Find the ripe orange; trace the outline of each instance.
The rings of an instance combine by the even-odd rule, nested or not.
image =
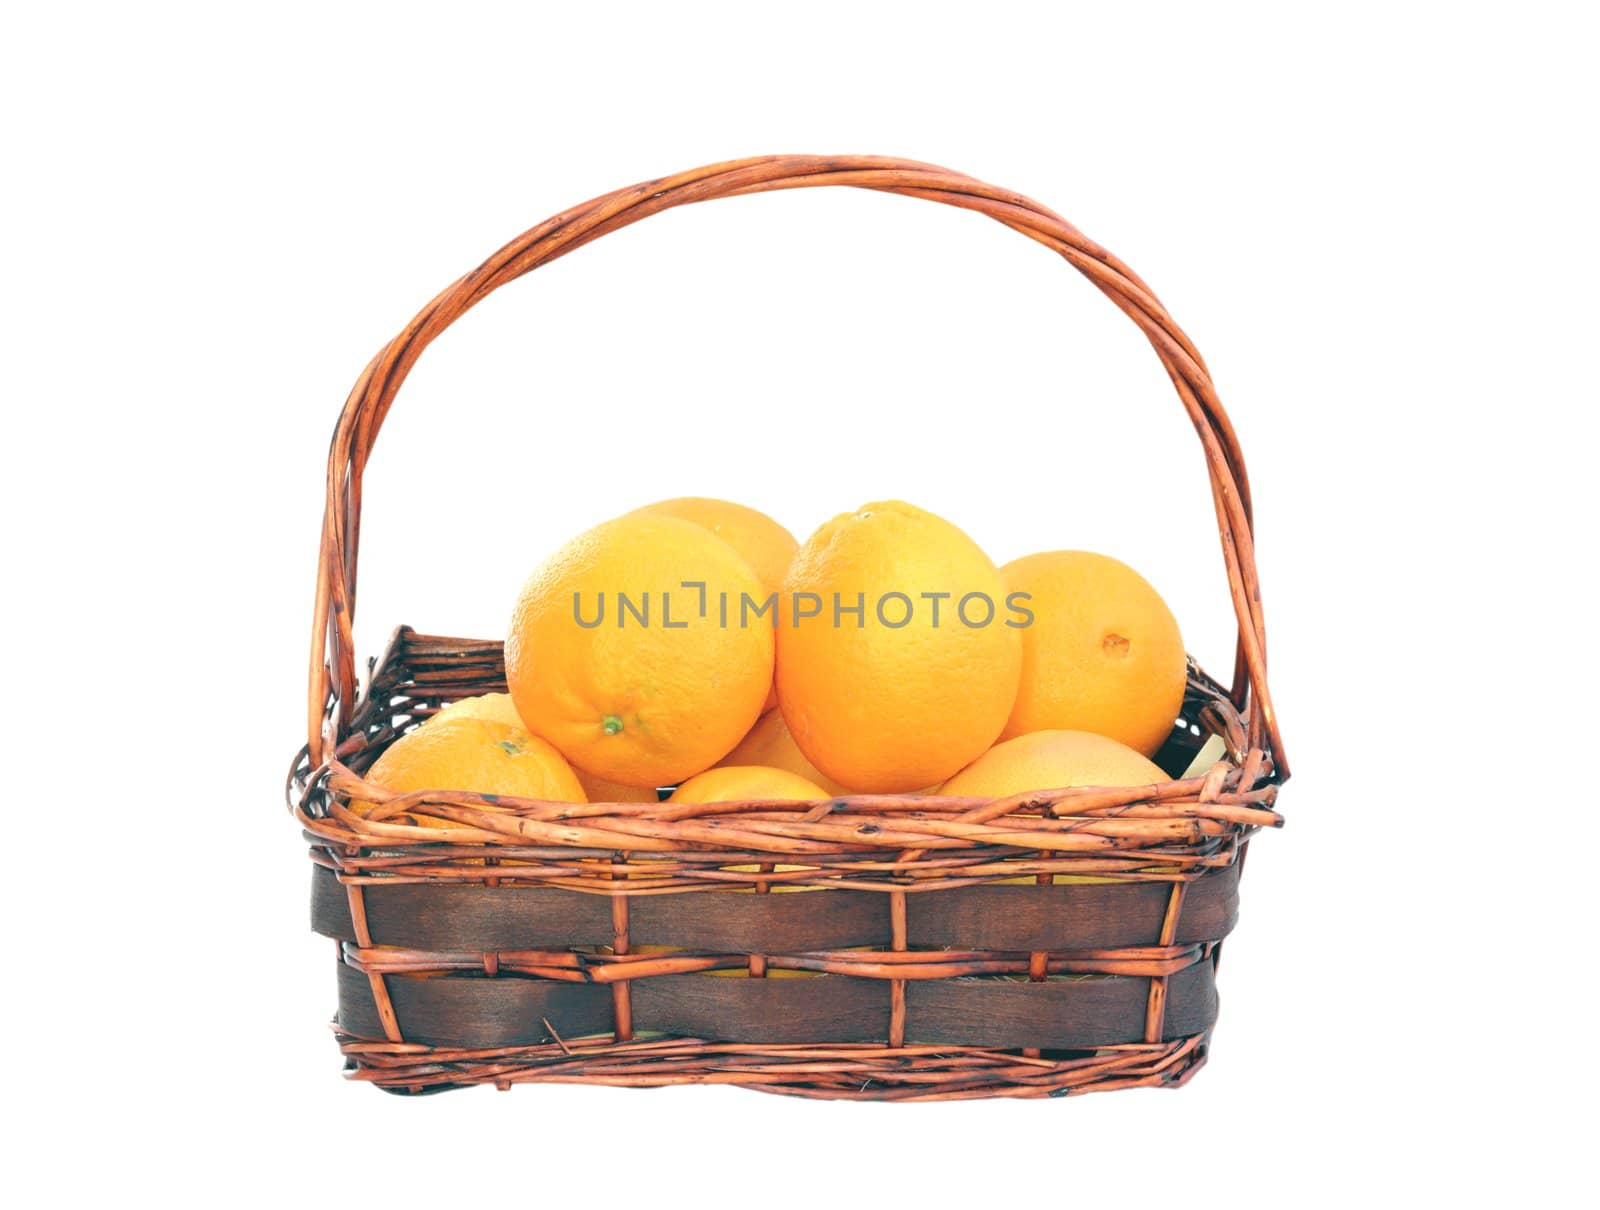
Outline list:
[[[822,787],[797,774],[784,769],[758,766],[718,766],[687,780],[674,792],[668,801],[678,803],[711,803],[766,799],[804,801],[831,798],[830,793]]]
[[[1003,737],[1050,729],[1091,731],[1119,741],[1152,756],[1167,739],[1181,710],[1186,682],[1186,655],[1177,622],[1155,589],[1129,566],[1113,558],[1085,551],[1056,551],[1025,556],[1000,569],[1007,592],[1027,592],[1034,622],[1021,631],[1023,659],[1021,684]]]
[[[775,596],[781,589],[784,576],[800,544],[787,529],[765,514],[741,504],[713,498],[683,497],[658,502],[641,508],[638,512],[677,517],[701,526],[725,541],[751,566],[765,594]],[[770,691],[764,709],[769,710],[777,704],[775,685]]]
[[[778,768],[751,766],[724,766],[714,768],[688,780],[674,792],[669,801],[681,803],[709,803],[767,799],[806,801],[829,798],[830,794],[820,786],[793,772]],[[770,887],[773,893],[814,891],[823,888],[778,882]],[[738,865],[729,869],[754,873],[759,867],[751,865]],[[774,870],[782,872],[805,868],[800,866],[777,864]],[[738,974],[738,971],[724,971],[717,974]]]
[[[1034,790],[1084,786],[1140,786],[1167,782],[1171,778],[1145,756],[1117,741],[1084,731],[1046,730],[1033,732],[998,743],[945,783],[940,793],[951,796],[997,798]]]
[[[637,787],[611,781],[586,772],[580,768],[574,768],[575,773],[590,803],[655,803],[661,801],[655,787]]]
[[[402,736],[383,752],[367,774],[367,780],[392,791],[407,793],[428,790],[467,791],[552,801],[586,802],[585,794],[573,770],[554,747],[526,731],[484,718],[449,717],[447,712],[414,731]],[[460,826],[419,814],[395,819],[435,827]],[[371,809],[371,803],[359,802],[351,805],[361,814]]]
[[[459,700],[446,706],[425,725],[432,725],[444,718],[480,718],[503,723],[523,733],[527,730],[508,693],[492,693]],[[654,788],[642,788],[609,781],[575,768],[574,772],[589,802],[656,802],[660,799]]]
[[[750,565],[758,580],[768,592],[778,592],[799,543],[785,527],[763,513],[743,505],[719,499],[696,497],[684,497],[660,501],[635,511],[642,513],[670,516],[694,523],[710,531],[727,543]]]
[[[829,795],[837,796],[850,793],[845,787],[829,778],[808,761],[795,743],[780,710],[771,710],[764,714],[739,744],[720,762],[718,766],[763,766],[788,771],[820,787]]]
[[[526,725],[519,716],[508,693],[491,693],[457,700],[445,706],[426,725],[433,725],[445,719],[462,718],[472,718],[493,721],[521,730],[526,730]]]
[[[553,743],[574,765],[605,779],[644,788],[673,784],[708,767],[732,749],[757,719],[773,675],[774,635],[769,621],[749,615],[742,601],[760,602],[764,595],[754,572],[733,548],[702,527],[674,517],[635,512],[601,524],[564,546],[530,577],[515,607],[505,651],[508,685],[518,713],[532,731]]]
[[[908,792],[941,781],[978,756],[999,736],[1015,700],[1021,665],[1021,637],[1006,609],[1002,581],[992,562],[965,533],[943,519],[903,502],[882,502],[833,518],[801,547],[786,578],[778,636],[778,693],[784,718],[796,744],[814,766],[835,781],[865,792]]]
[[[1167,774],[1141,754],[1116,741],[1088,732],[1045,730],[1001,741],[946,783],[940,792],[951,796],[997,798],[1034,790],[1082,786],[1137,786],[1169,781]],[[1056,873],[1049,880],[1057,885],[1107,883],[1116,879]],[[1035,884],[1036,875],[998,880],[998,884]]]

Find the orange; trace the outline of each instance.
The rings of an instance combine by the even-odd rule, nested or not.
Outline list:
[[[764,595],[754,572],[732,547],[701,526],[673,517],[634,513],[603,523],[564,546],[530,577],[516,604],[505,648],[508,687],[518,713],[531,731],[551,741],[576,767],[608,780],[643,788],[674,784],[707,768],[731,750],[758,718],[773,676],[774,638],[769,618],[755,617],[743,602],[760,603]]]
[[[1084,786],[1137,786],[1169,782],[1169,776],[1142,754],[1108,737],[1083,731],[1043,730],[1001,741],[944,784],[941,793],[949,796],[995,798],[1036,790]]]
[[[777,800],[806,801],[830,798],[830,793],[821,786],[789,770],[778,768],[754,766],[720,766],[690,779],[677,789],[668,801],[682,803],[709,803],[772,799]],[[784,883],[771,885],[773,893],[820,890],[824,888]],[[755,872],[760,868],[751,864],[728,867],[741,872]],[[776,871],[792,871],[806,867],[779,864],[774,867]]]
[[[447,718],[472,718],[493,721],[521,730],[526,730],[526,726],[518,715],[509,693],[491,693],[457,700],[445,706],[426,725],[431,725]]]
[[[526,733],[526,729],[508,693],[492,693],[459,700],[446,706],[425,726],[446,718],[481,718],[503,723]],[[615,783],[574,768],[587,802],[658,802],[659,798],[654,788],[642,788]]]
[[[686,780],[667,801],[679,803],[708,803],[771,799],[776,800],[808,801],[833,797],[827,790],[799,775],[784,769],[758,766],[720,766]]]
[[[660,501],[635,511],[642,513],[677,517],[705,528],[729,544],[750,566],[767,592],[778,593],[799,543],[785,527],[761,512],[738,503],[712,498],[684,497]]]
[[[793,740],[780,710],[773,710],[764,714],[746,736],[719,764],[725,766],[763,766],[788,771],[822,788],[826,795],[836,796],[850,793],[846,788],[829,778],[809,762]]]
[[[612,803],[656,803],[661,801],[655,787],[637,787],[611,781],[586,772],[580,768],[575,768],[575,772],[589,802]]]
[[[1084,551],[1056,551],[1025,556],[1000,569],[1008,593],[1025,591],[1034,619],[1021,633],[1023,660],[1021,684],[1003,736],[1050,729],[1091,731],[1119,741],[1152,756],[1168,738],[1180,713],[1185,692],[1187,659],[1177,622],[1155,589],[1129,566],[1111,557]]]
[[[800,548],[786,577],[778,637],[777,685],[782,712],[796,745],[811,763],[832,780],[864,792],[908,792],[942,781],[986,750],[1000,734],[1015,700],[1021,667],[1021,637],[1006,609],[1001,578],[991,561],[964,532],[943,519],[903,502],[872,503],[827,522]]]
[[[365,778],[391,791],[406,793],[428,790],[465,791],[551,801],[586,802],[585,794],[573,770],[554,747],[526,731],[484,718],[449,717],[448,713],[401,737],[382,753]],[[460,825],[423,815],[396,817],[396,821],[443,828]],[[372,804],[358,801],[352,809],[364,814]]]
[[[1034,790],[1081,786],[1130,786],[1162,783],[1171,779],[1143,755],[1109,738],[1086,732],[1048,730],[1026,734],[999,743],[946,783],[940,792],[952,796],[997,798]],[[1056,873],[1050,880],[1056,884],[1114,883],[1115,879]],[[1037,876],[998,880],[998,884],[1035,884]]]
[[[799,543],[787,529],[765,514],[741,504],[713,498],[683,497],[658,502],[641,508],[638,512],[677,517],[701,526],[727,542],[751,567],[766,594],[777,596]],[[770,710],[777,702],[775,687],[770,690],[764,709]]]

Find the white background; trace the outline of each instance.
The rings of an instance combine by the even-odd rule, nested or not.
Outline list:
[[[1355,1198],[1577,1201],[1593,1052],[1594,605],[1595,86],[1575,6],[1363,6],[862,6],[763,7],[38,5],[9,17],[3,43],[5,431],[6,1054],[10,1173],[40,1203],[153,1191],[180,1205],[244,1195],[301,1205],[695,1199],[709,1205],[1056,1200],[1279,1205]],[[307,931],[305,847],[282,806],[281,778],[303,735],[305,665],[326,440],[348,387],[370,355],[439,289],[526,226],[598,192],[710,161],[773,151],[886,153],[945,164],[1042,199],[1133,264],[1203,348],[1251,460],[1274,686],[1296,776],[1281,800],[1290,825],[1254,844],[1211,1063],[1184,1092],[911,1107],[814,1104],[721,1088],[476,1090],[410,1101],[342,1081],[332,1036],[333,946]],[[1135,564],[1167,595],[1201,661],[1229,672],[1232,628],[1199,449],[1156,359],[1130,324],[1058,259],[992,222],[906,199],[823,190],[714,203],[633,227],[504,290],[438,340],[403,391],[370,467],[358,636],[364,658],[396,624],[497,637],[520,579],[557,543],[602,518],[665,495],[727,495],[767,510],[797,532],[870,499],[901,496],[951,517],[1001,560],[1050,546],[1101,548]]]

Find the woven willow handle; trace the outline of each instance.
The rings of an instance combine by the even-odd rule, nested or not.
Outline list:
[[[380,428],[403,381],[424,349],[457,318],[501,286],[610,232],[670,208],[729,196],[812,186],[848,186],[897,193],[981,212],[1058,253],[1085,276],[1145,333],[1168,373],[1204,447],[1239,634],[1232,697],[1247,714],[1250,747],[1271,749],[1280,777],[1288,773],[1267,684],[1264,628],[1254,556],[1248,483],[1242,453],[1200,354],[1138,275],[1054,213],[1026,198],[939,167],[884,157],[777,156],[726,162],[622,189],[560,213],[519,236],[435,298],[368,364],[344,406],[330,449],[310,664],[308,734],[311,754],[324,762],[332,757],[355,701],[353,626],[363,471]]]

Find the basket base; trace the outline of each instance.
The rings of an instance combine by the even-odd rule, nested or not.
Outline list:
[[[1057,1097],[1128,1088],[1183,1086],[1206,1061],[1209,1033],[1150,1044],[1141,1043],[1033,1058],[1020,1052],[960,1047],[911,1046],[892,1048],[877,1044],[753,1046],[672,1037],[616,1043],[610,1037],[498,1050],[460,1050],[360,1038],[336,1031],[347,1062],[347,1076],[398,1095],[423,1095],[486,1083],[506,1091],[515,1084],[570,1083],[642,1088],[695,1084],[729,1084],[766,1092],[819,1099],[911,1102],[972,1099]]]

